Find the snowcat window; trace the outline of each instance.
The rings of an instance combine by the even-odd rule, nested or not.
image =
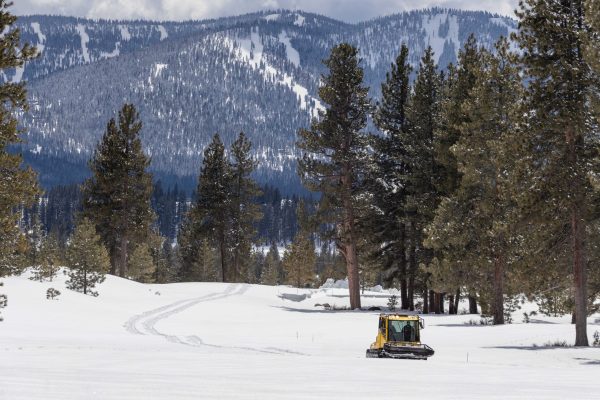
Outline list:
[[[388,341],[402,341],[411,342],[418,341],[418,321],[408,321],[390,320],[388,326],[389,324]]]

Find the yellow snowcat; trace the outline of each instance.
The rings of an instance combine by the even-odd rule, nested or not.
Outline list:
[[[420,330],[424,329],[424,322],[419,316],[415,315],[389,314],[380,314],[378,333],[375,342],[371,344],[370,348],[366,350],[366,357],[372,358],[420,359],[425,360],[434,354],[434,350],[427,345],[420,342]]]

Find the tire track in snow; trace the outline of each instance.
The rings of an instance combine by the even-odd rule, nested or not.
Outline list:
[[[125,322],[124,327],[129,333],[134,334],[152,336],[160,336],[172,343],[196,347],[209,347],[223,349],[231,349],[281,355],[285,354],[306,355],[306,354],[290,350],[271,347],[263,349],[259,348],[244,346],[235,346],[219,345],[206,343],[203,339],[196,335],[184,336],[172,335],[161,332],[156,329],[156,324],[161,321],[188,309],[198,304],[218,300],[237,295],[242,295],[248,290],[249,286],[231,284],[222,292],[210,293],[206,295],[196,298],[182,300],[151,310],[135,315]]]

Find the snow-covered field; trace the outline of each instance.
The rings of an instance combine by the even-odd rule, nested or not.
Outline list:
[[[239,284],[189,283],[162,285],[145,285],[109,276],[99,289],[100,296],[95,298],[64,289],[64,276],[51,283],[32,282],[25,277],[6,278],[2,292],[9,294],[9,306],[3,312],[5,319],[0,325],[0,400],[137,399],[387,399],[407,397],[417,399],[599,399],[600,348],[581,349],[532,347],[561,340],[572,341],[575,332],[568,318],[533,317],[532,323],[522,324],[522,310],[515,314],[515,324],[504,326],[469,326],[466,322],[479,316],[425,316],[424,341],[437,351],[428,361],[365,359],[365,350],[375,337],[378,312],[325,311],[313,304],[320,303],[342,306],[348,303],[345,289],[330,289],[316,292],[302,302],[283,300],[277,295],[307,293],[289,288]],[[367,293],[362,305],[384,305],[388,299],[377,293]],[[47,287],[54,287],[63,292],[58,301],[45,300]],[[592,316],[589,329],[590,337],[600,327]]]

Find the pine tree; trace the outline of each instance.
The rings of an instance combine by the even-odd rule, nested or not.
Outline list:
[[[140,137],[142,125],[135,107],[126,103],[118,114],[118,124],[113,118],[109,122],[104,135],[89,165],[93,175],[83,184],[83,214],[95,224],[110,254],[112,273],[125,278],[128,274],[127,268],[130,254],[137,244],[144,242],[148,237],[154,216],[150,203],[152,191],[152,177],[146,170],[150,163],[149,158],[144,154]]]
[[[264,285],[271,285],[271,286],[280,284],[280,275],[281,263],[278,249],[276,244],[273,242],[265,259],[264,265],[261,274],[260,283]]]
[[[128,260],[128,277],[139,282],[145,283],[149,283],[153,281],[153,277],[156,271],[156,265],[150,249],[147,243],[142,243],[136,246]]]
[[[528,249],[530,253],[539,252],[543,253],[561,251],[560,247],[548,249],[544,245],[555,242],[554,238],[565,238],[564,242],[569,243],[568,256],[572,278],[576,333],[575,346],[588,346],[587,328],[587,264],[586,253],[589,248],[587,230],[598,216],[593,207],[595,194],[589,178],[598,174],[597,150],[598,142],[597,122],[592,119],[592,98],[597,92],[597,76],[590,67],[584,55],[589,29],[584,18],[584,2],[580,0],[561,1],[537,0],[525,0],[518,14],[520,32],[515,37],[521,48],[520,62],[528,79],[527,98],[530,110],[522,143],[524,151],[518,167],[523,173],[521,178],[525,189],[518,200],[524,215],[538,227],[537,237],[547,237],[546,241],[540,241]]]
[[[231,221],[230,232],[227,239],[231,244],[233,280],[240,281],[247,280],[248,270],[252,263],[251,257],[253,240],[256,235],[255,225],[261,217],[259,206],[253,200],[261,193],[251,176],[256,167],[256,162],[251,155],[251,143],[242,131],[236,141],[232,144],[231,153],[233,160],[231,167],[231,193],[230,198],[231,210],[229,214]]]
[[[314,284],[315,278],[316,256],[314,242],[311,236],[311,223],[307,215],[304,202],[300,201],[297,207],[297,216],[300,228],[294,240],[284,254],[282,262],[282,268],[284,272],[286,283],[299,288]]]
[[[440,198],[437,188],[439,177],[438,173],[440,169],[435,154],[435,133],[439,128],[442,81],[433,58],[434,54],[430,46],[425,52],[421,60],[414,87],[414,92],[408,112],[409,126],[409,132],[403,139],[406,150],[405,160],[406,168],[405,189],[406,195],[405,210],[407,226],[409,277],[408,287],[409,309],[414,311],[415,279],[420,275],[417,269],[419,265],[428,265],[432,257],[431,252],[424,250],[423,242],[424,236],[423,230],[433,219]]]
[[[373,255],[383,267],[384,279],[390,287],[394,280],[399,280],[401,293],[401,306],[404,310],[409,308],[406,249],[406,216],[405,212],[406,200],[406,149],[405,142],[410,132],[408,116],[410,93],[410,76],[412,69],[408,61],[408,48],[403,43],[400,53],[382,85],[382,101],[378,104],[373,120],[383,136],[373,138],[375,153],[375,167],[371,173],[375,176],[371,180],[375,209],[370,219],[376,251]]]
[[[505,277],[511,249],[511,237],[510,222],[514,205],[508,192],[506,174],[514,163],[510,146],[517,140],[519,116],[521,109],[522,90],[519,72],[514,63],[514,58],[509,52],[509,42],[502,38],[496,45],[496,56],[482,50],[480,70],[474,70],[477,80],[463,104],[462,110],[468,117],[460,127],[458,140],[451,149],[456,160],[460,175],[458,186],[451,196],[444,198],[429,231],[429,244],[444,255],[442,262],[446,264],[446,270],[438,271],[437,280],[445,280],[449,269],[461,270],[462,279],[468,278],[469,284],[480,293],[486,304],[491,304],[494,324],[504,324],[504,313]]]
[[[37,262],[33,266],[33,274],[31,278],[33,280],[46,281],[44,280],[52,281],[59,270],[61,265],[63,265],[63,256],[58,239],[58,235],[56,232],[52,232],[45,237],[41,244],[40,250],[37,256]]]
[[[464,105],[469,99],[473,88],[477,81],[477,73],[481,68],[481,53],[477,46],[474,35],[470,35],[458,57],[458,66],[450,65],[445,79],[442,86],[440,104],[441,110],[439,120],[434,132],[434,152],[436,173],[434,179],[438,199],[450,198],[457,189],[460,182],[460,173],[455,155],[451,149],[460,138],[462,124],[469,123],[469,116],[464,109]],[[469,285],[470,281],[467,277],[468,266],[461,267],[460,260],[467,255],[467,250],[462,244],[458,243],[449,251],[439,251],[433,245],[434,255],[428,272],[434,275],[431,283],[437,283],[433,288],[437,293],[430,292],[430,300],[433,300],[433,310],[437,310],[440,302],[435,300],[440,298],[444,292],[453,292],[458,288],[464,287],[469,294],[470,308],[470,313],[477,313],[476,299],[474,295],[476,288]],[[449,208],[456,203],[440,203],[436,209],[435,216],[442,215],[451,216],[453,211]],[[427,243],[431,240],[432,233],[428,233]],[[453,238],[454,242],[448,242],[448,245],[456,242],[458,238]],[[444,259],[452,256],[452,260]]]
[[[36,175],[31,168],[22,168],[22,155],[7,152],[10,146],[20,142],[20,135],[23,131],[18,128],[18,122],[16,116],[28,110],[25,82],[12,83],[4,79],[4,83],[0,85],[0,239],[0,273],[7,272],[13,268],[14,260],[19,250],[24,250],[24,244],[22,232],[18,228],[18,221],[20,214],[16,210],[21,206],[30,206],[39,192]],[[4,0],[0,0],[0,29],[3,33],[0,38],[0,69],[3,75],[10,69],[23,67],[26,62],[36,57],[37,50],[28,44],[21,45],[21,32],[13,27],[17,18],[7,10],[13,4]]]
[[[66,283],[67,288],[97,297],[97,292],[92,290],[97,284],[102,283],[105,279],[105,274],[110,270],[110,261],[108,253],[99,236],[93,223],[86,218],[82,218],[78,223],[67,250],[66,258],[69,278]]]
[[[367,87],[362,86],[364,72],[359,65],[358,50],[348,44],[340,44],[332,49],[330,57],[323,62],[329,69],[329,74],[323,77],[323,84],[319,90],[320,97],[326,106],[326,110],[320,113],[320,119],[313,121],[310,130],[301,130],[299,146],[303,151],[303,157],[299,160],[298,171],[305,185],[311,190],[322,193],[323,199],[320,212],[336,226],[335,237],[338,249],[346,261],[349,285],[350,305],[352,309],[360,308],[360,289],[357,247],[358,234],[356,209],[358,196],[363,187],[362,181],[366,170],[367,148],[367,137],[363,131],[366,126],[368,114],[371,108]]]
[[[456,143],[460,136],[460,128],[462,124],[468,122],[469,117],[462,108],[464,103],[469,97],[469,93],[477,81],[476,72],[480,67],[480,61],[481,57],[475,36],[471,33],[458,55],[458,67],[449,66],[445,89],[448,97],[443,102],[441,121],[436,132],[436,156],[438,167],[437,179],[438,191],[443,195],[451,195],[456,188],[460,178],[455,157],[450,149]]]
[[[219,280],[223,282],[232,281],[233,273],[231,266],[231,256],[227,242],[230,231],[231,193],[231,183],[232,177],[231,166],[225,157],[225,148],[218,134],[215,134],[212,141],[204,152],[203,164],[200,172],[197,193],[197,199],[193,207],[188,214],[184,235],[188,235],[182,242],[182,271],[194,270],[193,263],[199,262],[197,250],[204,240],[208,240],[211,248],[217,248],[219,268]]]

